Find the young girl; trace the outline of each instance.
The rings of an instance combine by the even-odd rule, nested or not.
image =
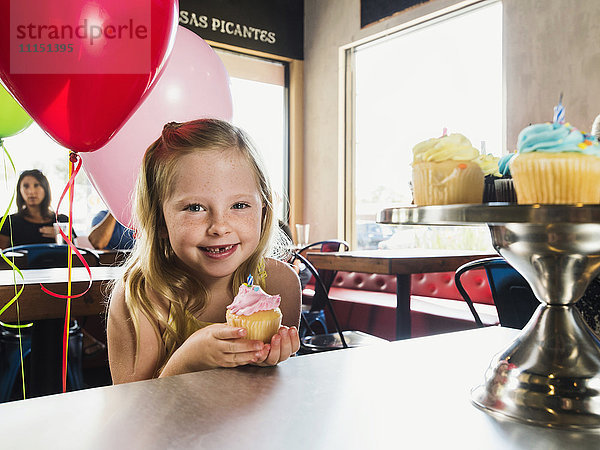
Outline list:
[[[221,367],[232,367],[248,364],[270,366],[285,360],[299,349],[300,286],[297,275],[286,263],[265,257],[277,228],[272,202],[272,191],[257,153],[243,132],[230,124],[216,120],[199,120],[181,124],[171,123],[164,127],[162,136],[146,150],[137,184],[135,197],[138,226],[135,245],[123,278],[115,286],[110,301],[107,330],[110,368],[114,384]],[[244,339],[246,330],[224,324],[226,308],[250,273],[268,294],[280,294],[284,325],[268,344]]]

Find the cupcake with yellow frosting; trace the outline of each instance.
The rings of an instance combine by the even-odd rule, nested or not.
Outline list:
[[[413,149],[412,173],[413,177],[414,203],[419,206],[432,205],[474,203],[482,203],[484,180],[484,174],[480,166],[476,161],[480,153],[463,134],[451,134],[436,138],[429,139],[416,145]]]
[[[227,307],[226,316],[227,324],[231,326],[246,328],[247,332],[246,339],[255,340],[260,340],[266,343],[270,343],[271,339],[278,331],[281,325],[282,315],[279,305],[281,300],[279,295],[272,296],[264,292],[258,285],[254,285],[249,282],[241,285],[238,293],[231,304]]]
[[[554,122],[532,125],[522,130],[518,137],[517,154],[510,162],[510,171],[512,175],[519,204],[541,203],[546,204],[566,204],[579,203],[596,204],[600,203],[600,144],[596,138],[582,133],[571,125]]]

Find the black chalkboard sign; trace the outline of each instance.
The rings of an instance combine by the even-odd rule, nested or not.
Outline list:
[[[204,39],[296,59],[303,59],[304,24],[304,0],[179,0],[180,13],[179,18],[179,24],[191,30]]]
[[[390,16],[396,13],[412,7],[421,3],[425,3],[430,0],[361,0],[361,28],[385,18]]]

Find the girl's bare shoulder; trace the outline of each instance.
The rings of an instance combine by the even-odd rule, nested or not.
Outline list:
[[[130,315],[128,304],[139,304],[139,299],[132,301],[134,299],[127,298],[128,295],[136,295],[128,292],[122,279],[115,283],[115,284],[110,296],[109,307],[109,315],[123,319],[128,319]],[[164,314],[168,314],[170,304],[167,299],[166,299],[150,287],[146,286],[145,290],[145,294],[150,301]]]
[[[108,308],[109,318],[127,319],[129,315],[125,299],[125,290],[123,280],[118,280],[114,285],[109,299]]]
[[[267,273],[266,285],[267,283],[267,292],[271,294],[283,292],[292,289],[300,291],[300,282],[296,273],[290,265],[282,261],[270,258],[266,258],[265,268]]]

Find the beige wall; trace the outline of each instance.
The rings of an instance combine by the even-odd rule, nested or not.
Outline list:
[[[564,92],[567,120],[581,129],[589,131],[594,118],[600,111],[600,86],[595,77],[600,68],[600,0],[504,0],[504,56],[506,107],[506,145],[508,149],[514,148],[518,132],[529,123],[551,120],[553,107],[560,92]],[[338,167],[344,162],[338,151],[339,89],[339,75],[338,56],[340,47],[439,10],[461,3],[455,0],[434,0],[360,30],[360,0],[305,0],[304,92],[305,100],[304,131],[304,198],[303,221],[311,224],[311,240],[344,236],[337,219],[343,214],[337,186],[344,178]]]
[[[600,84],[598,78],[600,70],[600,1],[594,0],[504,0],[504,51],[507,109],[507,146],[514,149],[519,131],[528,124],[552,120],[553,107],[560,92],[564,92],[564,100],[567,120],[583,131],[590,131],[593,120],[600,111]]]

